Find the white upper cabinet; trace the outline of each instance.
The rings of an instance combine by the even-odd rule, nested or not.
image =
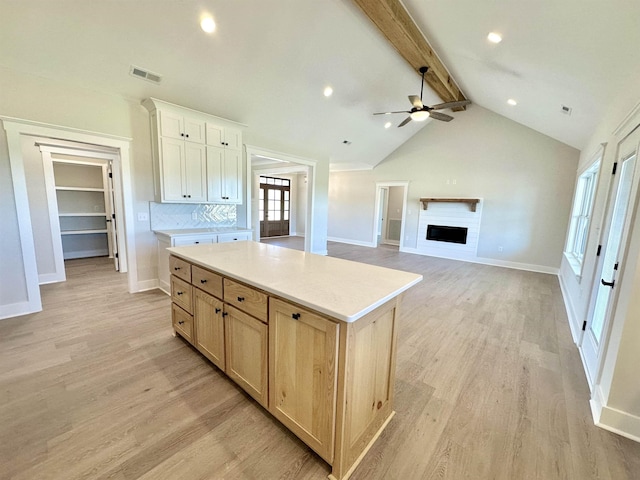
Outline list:
[[[154,161],[155,200],[159,202],[172,203],[230,203],[241,204],[243,200],[243,174],[244,162],[242,152],[242,125],[234,122],[151,98],[142,102],[150,112],[152,144]]]

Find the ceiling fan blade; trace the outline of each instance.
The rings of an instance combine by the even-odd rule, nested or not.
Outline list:
[[[408,111],[395,111],[393,112],[380,112],[372,114],[374,115],[385,115],[389,114],[406,113],[411,113]]]
[[[455,118],[451,116],[443,113],[433,111],[429,111],[429,116],[434,119],[446,122],[448,122],[454,119]]]
[[[449,108],[453,108],[462,107],[468,105],[472,103],[470,100],[464,100],[462,101],[447,102],[431,106],[430,109],[435,110],[437,110]]]
[[[420,109],[423,108],[423,104],[420,98],[421,97],[419,97],[415,95],[408,96],[408,97],[413,107]]]
[[[411,121],[411,117],[409,116],[402,122],[398,125],[398,128],[402,127]]]

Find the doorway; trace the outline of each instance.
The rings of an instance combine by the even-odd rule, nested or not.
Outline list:
[[[380,182],[376,184],[376,194],[374,232],[371,246],[389,245],[401,247],[404,235],[408,187],[408,182]]]
[[[630,229],[632,213],[635,209],[638,190],[638,171],[637,164],[638,146],[640,142],[640,129],[636,129],[619,143],[616,159],[614,185],[607,206],[607,227],[604,231],[600,242],[602,246],[593,287],[584,338],[581,346],[589,383],[592,387],[597,383],[608,341],[611,319],[614,315],[618,291],[616,287],[623,272],[627,241]]]
[[[290,232],[291,192],[291,180],[283,178],[279,178],[267,176],[259,176],[259,203],[260,237],[288,236]]]

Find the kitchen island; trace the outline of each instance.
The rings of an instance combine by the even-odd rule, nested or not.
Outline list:
[[[169,248],[172,302],[172,319],[174,331],[191,343],[266,409],[332,466],[331,479],[340,480],[348,478],[394,415],[393,407],[396,346],[400,302],[402,293],[423,279],[420,275],[248,241]]]

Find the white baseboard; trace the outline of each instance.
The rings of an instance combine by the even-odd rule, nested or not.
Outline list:
[[[437,255],[431,255],[427,254],[422,251],[415,248],[400,247],[400,252],[416,254],[426,256],[430,256],[468,262],[502,267],[535,272],[540,273],[552,274],[556,275],[559,273],[559,269],[557,268],[540,265],[522,263],[518,262],[505,261],[496,259],[480,257],[472,257],[462,258],[451,256]]]
[[[590,404],[595,425],[606,430],[637,442],[640,442],[640,417],[604,405],[601,389],[596,386]]]
[[[358,246],[373,247],[377,247],[376,243],[371,242],[367,242],[355,240],[336,237],[328,237],[327,240],[330,241],[341,243],[349,244]]]
[[[41,304],[37,307],[29,302],[20,302],[11,304],[4,305],[0,305],[0,320],[11,318],[28,314],[38,312],[42,310]]]
[[[108,256],[110,252],[106,249],[96,249],[98,250],[74,251],[68,252],[64,252],[64,260],[93,257]]]
[[[579,346],[581,344],[583,331],[578,328],[580,323],[576,316],[574,307],[570,300],[564,281],[564,277],[559,273],[558,277],[566,313],[567,315],[571,333],[574,343]]]
[[[142,292],[159,288],[159,283],[158,279],[149,279],[151,280],[139,281],[137,283],[136,293]]]
[[[56,272],[52,273],[44,274],[38,274],[39,285],[49,284],[54,283],[62,282],[66,281],[66,276],[64,270],[61,275]]]

